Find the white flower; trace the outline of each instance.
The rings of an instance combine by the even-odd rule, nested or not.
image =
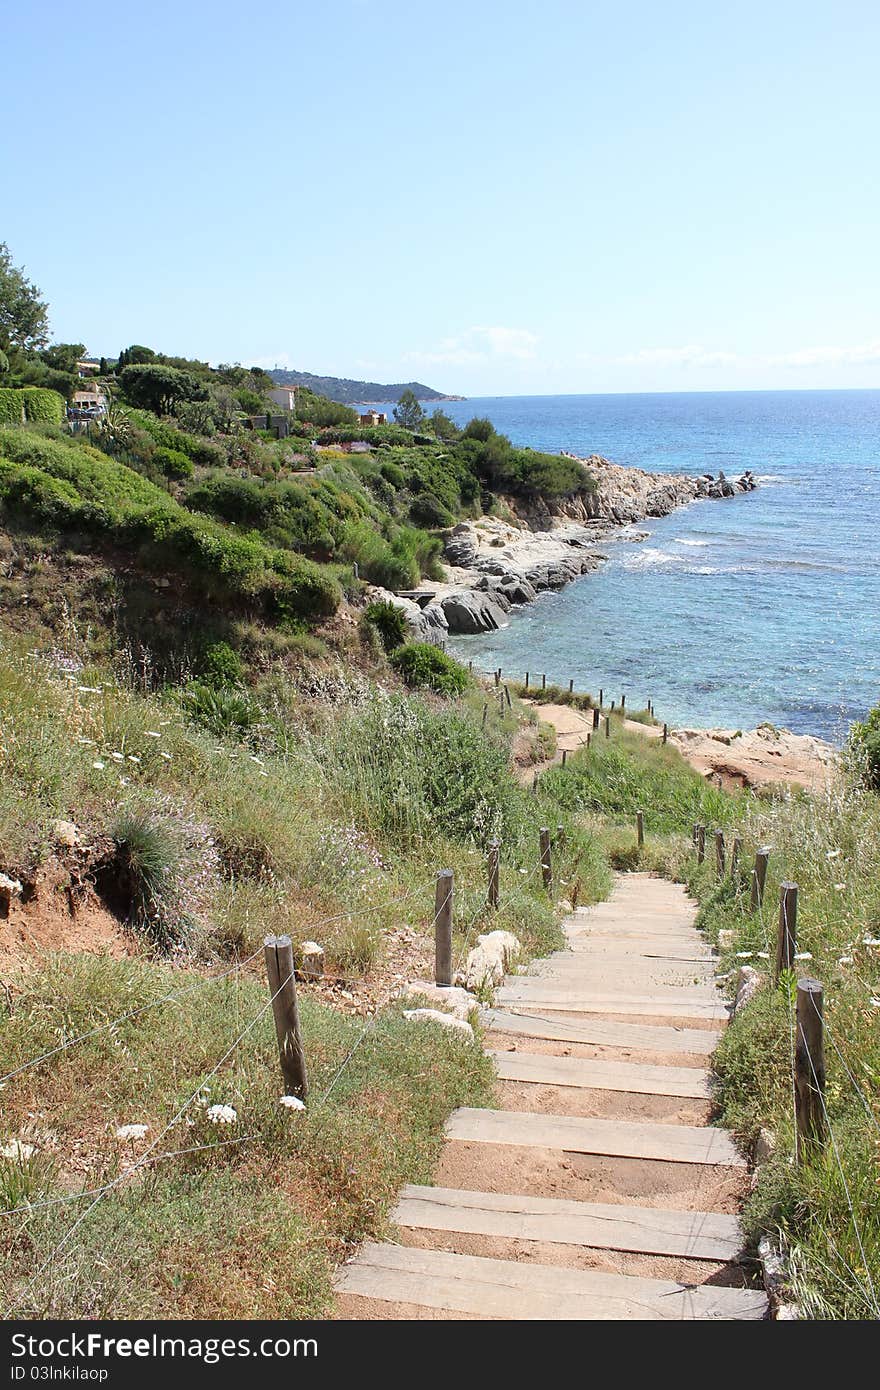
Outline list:
[[[115,761],[120,762],[124,762],[124,754],[118,751],[114,751],[110,753],[110,757]]]
[[[97,760],[92,763],[92,768],[96,770],[104,770],[106,765],[103,761]]]
[[[740,959],[749,959],[753,957],[753,952],[749,951],[742,951],[736,953],[736,957]]]
[[[765,951],[763,952],[758,952],[758,959],[769,959],[769,953]]]
[[[135,755],[128,755],[130,761],[136,764],[140,764],[141,760],[139,756]]]
[[[282,1095],[279,1101],[280,1105],[290,1110],[305,1111],[305,1103],[298,1097],[291,1095]]]
[[[206,1114],[208,1120],[214,1124],[234,1124],[237,1120],[237,1112],[232,1106],[221,1104],[214,1104],[207,1109]]]
[[[165,751],[161,751],[160,755],[164,760],[171,761],[171,754]]]
[[[869,1001],[870,1005],[877,1008],[880,1008],[880,998],[872,996]]]
[[[83,685],[78,685],[76,688],[79,693],[101,693],[101,687],[90,687]]]
[[[795,953],[794,960],[812,960],[813,958],[812,953],[808,952]]]
[[[35,1151],[35,1147],[16,1138],[12,1140],[0,1148],[0,1156],[10,1159],[21,1161],[25,1161],[31,1158]]]
[[[136,1123],[134,1124],[129,1124],[118,1127],[116,1131],[116,1138],[122,1140],[136,1140],[143,1139],[149,1130],[149,1126],[145,1124]]]
[[[880,938],[867,936],[863,936],[863,944],[868,947],[880,947]]]
[[[87,738],[83,736],[78,736],[76,741],[80,744],[86,746],[95,746],[95,741],[91,739]]]
[[[826,857],[829,861],[835,859],[840,855],[841,851],[838,847],[837,849],[831,850],[827,852]]]
[[[157,731],[147,730],[145,732],[145,736],[156,739],[163,737],[161,733]]]
[[[846,883],[838,883],[834,884],[834,890],[839,892],[844,891],[846,887]]]
[[[838,959],[838,965],[849,965],[853,963],[853,957],[844,955]]]

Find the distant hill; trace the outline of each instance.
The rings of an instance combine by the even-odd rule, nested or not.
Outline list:
[[[420,401],[440,401],[460,398],[445,394],[416,381],[388,384],[316,375],[308,372],[275,368],[270,373],[276,384],[286,386],[303,386],[315,393],[344,404],[397,401],[406,389],[412,390]]]

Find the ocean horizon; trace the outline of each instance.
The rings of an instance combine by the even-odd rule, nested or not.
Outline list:
[[[595,573],[512,613],[508,625],[496,633],[451,640],[449,647],[478,666],[521,674],[527,670],[617,699],[623,692],[632,708],[652,699],[659,717],[673,724],[750,729],[763,721],[842,744],[850,724],[880,700],[880,389],[813,390],[785,390],[483,397],[438,403],[459,424],[484,415],[516,444],[556,453],[601,454],[614,462],[653,471],[736,475],[750,468],[760,481],[758,491],[722,501],[698,501],[665,518],[648,519],[601,544],[608,561]]]

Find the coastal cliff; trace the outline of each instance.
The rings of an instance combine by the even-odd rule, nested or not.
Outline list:
[[[606,557],[598,547],[622,527],[667,514],[698,499],[725,499],[754,490],[757,481],[749,471],[734,480],[718,475],[658,474],[615,464],[596,454],[581,461],[592,483],[573,495],[552,500],[504,498],[512,522],[488,516],[453,527],[444,542],[445,577],[441,583],[423,582],[416,597],[383,595],[405,609],[410,625],[423,637],[441,641],[446,634],[474,634],[502,627],[513,605],[530,603],[543,591],[560,589],[571,581],[598,568]],[[630,538],[644,540],[644,533]]]

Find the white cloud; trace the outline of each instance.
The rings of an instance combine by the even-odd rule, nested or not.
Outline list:
[[[499,359],[511,359],[523,361],[534,360],[539,339],[537,335],[526,329],[496,325],[492,326],[472,326],[456,336],[443,339],[433,350],[408,352],[403,360],[433,365],[475,365]]]
[[[737,355],[727,351],[707,349],[700,345],[685,345],[676,347],[665,347],[645,348],[614,358],[614,362],[619,365],[647,365],[677,367],[708,367],[729,366],[741,361]]]
[[[880,363],[880,339],[869,343],[852,347],[829,346],[808,348],[767,358],[770,365],[793,367],[806,367],[830,365],[859,365]]]

